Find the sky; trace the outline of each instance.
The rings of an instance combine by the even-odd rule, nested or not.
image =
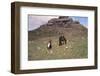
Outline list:
[[[60,16],[44,16],[40,15],[42,16],[38,15],[28,15],[28,31],[32,31],[32,30],[36,29],[42,25],[47,23],[48,21],[49,20],[53,18],[58,18]],[[88,27],[88,17],[84,17],[74,16],[70,16],[73,20],[78,21],[83,25],[83,26]]]
[[[73,20],[77,20],[78,21],[84,26],[88,28],[88,17],[81,17],[77,16],[79,17],[75,16],[72,16]]]

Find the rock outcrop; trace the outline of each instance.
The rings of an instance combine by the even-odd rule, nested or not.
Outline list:
[[[67,16],[61,16],[58,18],[54,18],[48,21],[49,22],[45,25],[50,26],[56,26],[60,27],[58,26],[63,27],[67,27],[71,25],[72,24],[81,24],[77,21],[73,21],[73,19],[71,17]]]

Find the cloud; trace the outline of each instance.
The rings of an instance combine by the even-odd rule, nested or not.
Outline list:
[[[35,29],[48,22],[48,20],[52,19],[53,18],[57,18],[57,16],[39,16],[35,15],[37,16],[33,15],[29,15],[28,18],[28,22],[29,20],[28,24],[29,22],[28,27],[29,32],[30,30],[34,30]]]

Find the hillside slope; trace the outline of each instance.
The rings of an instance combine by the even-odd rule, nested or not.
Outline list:
[[[63,33],[65,35],[70,35],[68,34],[72,35],[70,34],[77,35],[87,35],[87,28],[86,28],[83,26],[77,21],[73,21],[71,18],[67,17],[61,18],[59,17],[58,19],[56,18],[49,20],[47,24],[42,25],[38,28],[32,31],[29,31],[28,33],[29,35],[28,36],[29,40],[33,40],[39,38],[47,37],[58,36],[62,34]]]

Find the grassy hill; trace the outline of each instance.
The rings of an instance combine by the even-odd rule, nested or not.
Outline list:
[[[43,25],[36,29],[32,31],[29,31],[28,34],[28,59],[31,60],[40,60],[61,59],[70,59],[83,58],[87,58],[88,54],[88,52],[87,33],[88,30],[78,22],[72,21],[72,19],[68,20],[70,21],[65,21],[68,23],[63,23],[61,20],[63,19],[56,20],[58,19],[54,20],[55,19],[48,21],[48,23]],[[62,32],[67,40],[67,44],[65,45],[59,46],[59,37],[61,34]],[[47,49],[47,44],[49,40],[52,40],[52,49],[50,50]],[[59,23],[55,21],[60,21],[60,23]]]

